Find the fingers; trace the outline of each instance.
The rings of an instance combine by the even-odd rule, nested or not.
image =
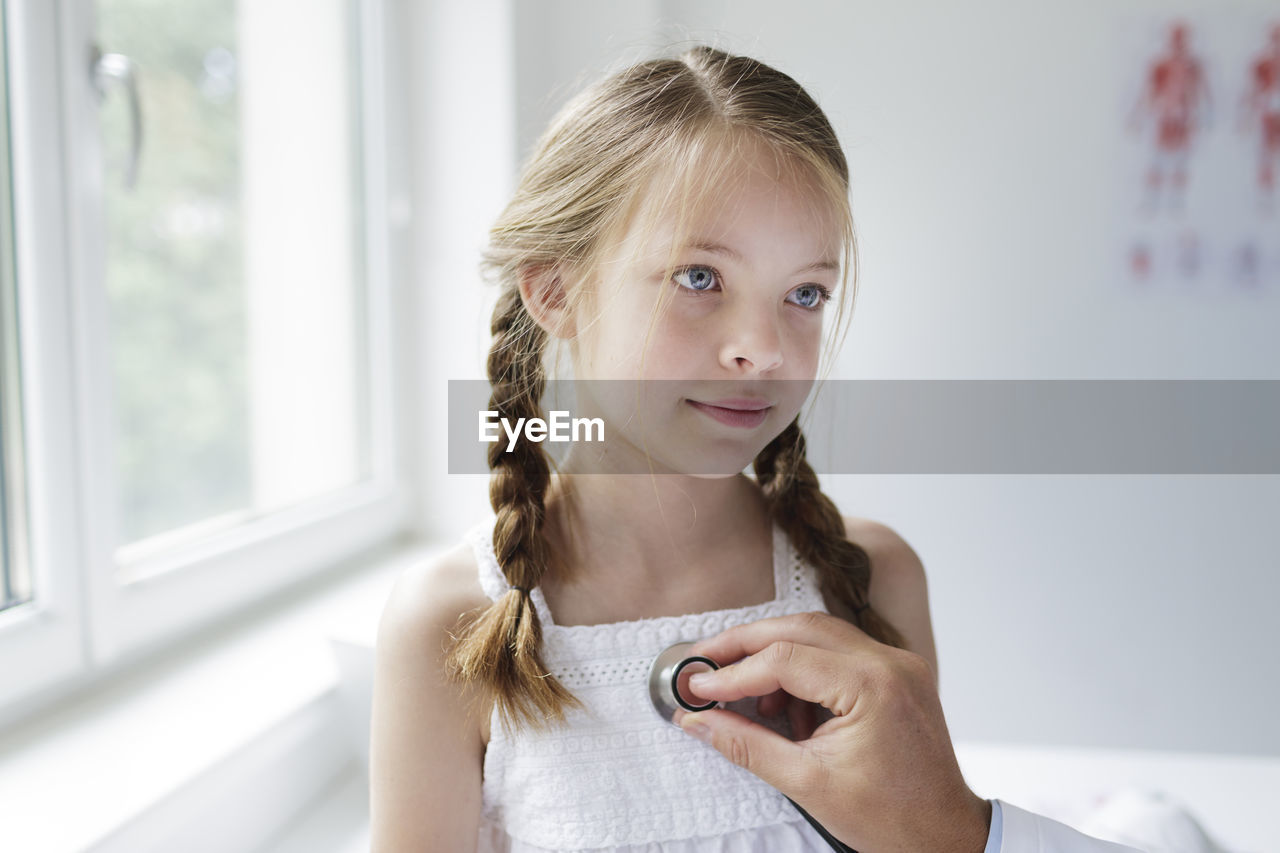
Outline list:
[[[790,725],[791,739],[795,741],[805,740],[811,737],[817,726],[817,705],[791,696],[781,689],[758,698],[756,705],[756,712],[763,718],[774,718],[785,712]],[[686,712],[681,709],[672,719],[677,726],[681,718]]]
[[[748,770],[785,794],[794,797],[804,795],[804,781],[812,759],[805,748],[768,729],[733,712],[717,709],[683,715],[677,719],[683,730],[692,736],[709,744],[731,762]]]
[[[704,699],[731,702],[750,696],[766,696],[780,690],[798,699],[819,703],[838,715],[849,713],[857,696],[857,684],[861,681],[860,674],[849,665],[855,659],[827,650],[780,640],[735,664],[713,671],[698,673],[690,678],[689,685],[691,692]]]
[[[823,612],[810,612],[760,620],[730,628],[713,637],[699,641],[690,649],[690,654],[707,656],[723,666],[759,652],[778,641],[787,641],[833,651],[839,650],[852,651],[868,647],[877,643],[857,627],[842,619]]]

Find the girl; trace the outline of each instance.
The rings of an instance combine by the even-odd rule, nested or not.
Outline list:
[[[384,613],[378,643],[371,762],[372,828],[374,851],[789,851],[830,849],[781,794],[659,716],[647,698],[648,665],[665,647],[767,617],[821,609],[844,617],[878,640],[921,654],[937,669],[922,568],[912,549],[883,524],[841,516],[807,463],[798,414],[816,376],[827,301],[835,299],[844,319],[856,260],[845,157],[823,112],[792,78],[755,60],[697,46],[677,58],[646,61],[599,83],[569,103],[543,135],[492,233],[485,264],[500,283],[488,363],[492,409],[509,421],[540,416],[551,343],[569,348],[579,415],[602,415],[609,426],[604,446],[570,453],[554,476],[541,443],[491,444],[491,518],[471,529],[461,546],[400,577]],[[819,722],[814,709],[779,694],[729,707],[800,740]]]

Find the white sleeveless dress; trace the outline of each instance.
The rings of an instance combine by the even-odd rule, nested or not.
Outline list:
[[[495,709],[483,767],[483,802],[477,849],[482,853],[544,853],[548,851],[624,851],[630,853],[795,853],[831,849],[781,793],[658,715],[649,700],[647,679],[654,656],[672,644],[710,637],[729,627],[765,618],[817,610],[826,612],[813,567],[799,558],[783,530],[773,525],[774,600],[764,604],[703,613],[588,626],[556,626],[540,589],[530,592],[542,624],[544,663],[587,710],[570,709],[566,724],[547,733],[505,731]],[[491,540],[494,515],[465,534],[476,554],[482,588],[492,600],[506,593],[508,587],[495,558]],[[759,718],[753,698],[727,707],[786,734],[785,714],[777,721]]]

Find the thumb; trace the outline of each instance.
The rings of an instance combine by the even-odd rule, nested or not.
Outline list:
[[[734,712],[720,709],[714,709],[695,713],[686,713],[677,721],[684,732],[710,745],[731,762],[749,771],[788,796],[802,796],[802,782],[808,769],[804,766],[807,750],[777,733]]]

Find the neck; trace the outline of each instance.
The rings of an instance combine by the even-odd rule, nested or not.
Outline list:
[[[555,613],[554,598],[577,617],[561,624],[573,624],[581,619],[615,621],[669,611],[685,612],[691,602],[703,602],[699,609],[715,609],[704,602],[723,600],[728,583],[746,583],[746,597],[767,599],[773,576],[755,577],[771,553],[771,529],[768,510],[757,484],[743,474],[715,479],[672,475],[582,475],[573,473],[570,459],[553,478],[547,501],[546,532],[553,559],[543,586]],[[587,601],[605,608],[589,616],[584,608]]]

